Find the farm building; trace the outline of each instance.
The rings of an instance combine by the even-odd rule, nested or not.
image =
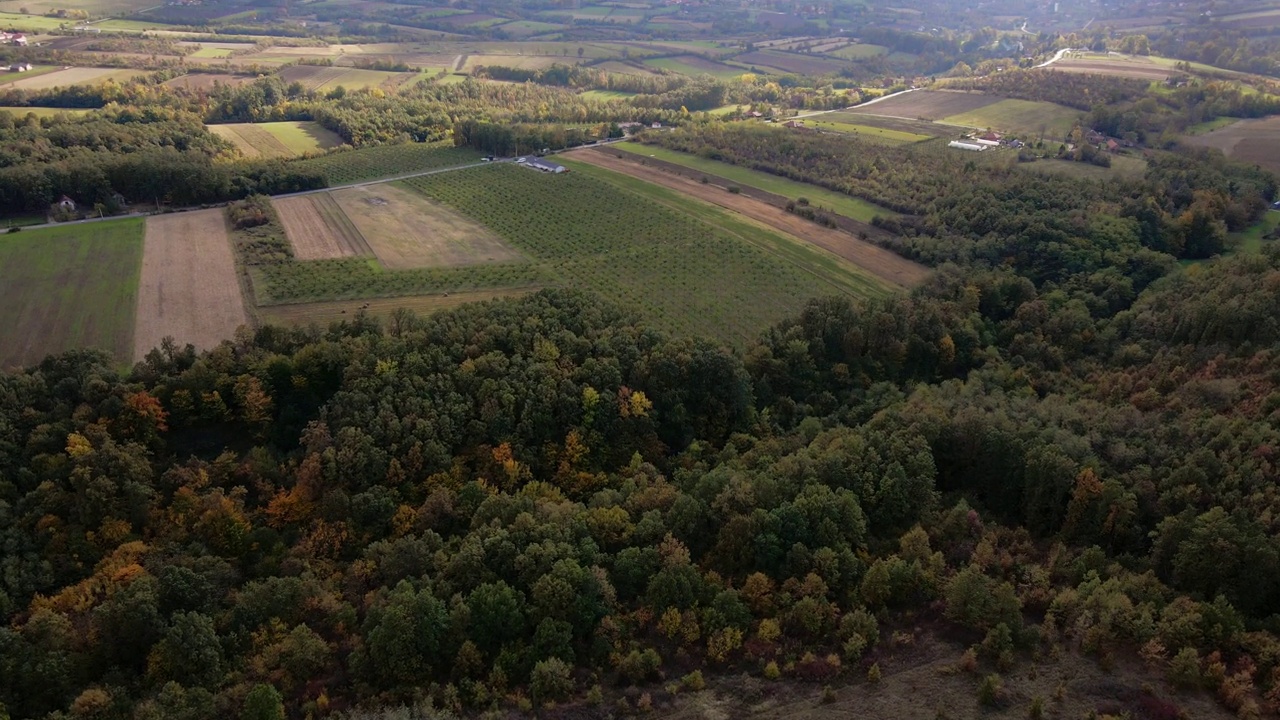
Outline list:
[[[975,144],[980,145],[986,147],[998,147],[1001,143],[993,140],[989,140],[978,138],[971,141]]]
[[[32,70],[33,66],[29,63],[24,62],[22,63],[16,63],[8,67],[8,72],[26,72]]]
[[[969,151],[984,151],[987,146],[974,143],[955,141],[951,141],[947,147]]]
[[[23,33],[16,33],[0,32],[0,44],[12,44],[21,46],[25,46],[28,44],[28,40]]]
[[[533,156],[517,158],[516,163],[544,172],[557,173],[562,173],[567,172],[567,168],[557,163]]]
[[[58,208],[61,210],[72,212],[76,210],[76,205],[74,201],[64,194],[57,203]]]

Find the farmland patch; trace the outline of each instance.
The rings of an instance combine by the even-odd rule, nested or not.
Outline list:
[[[360,233],[329,193],[313,193],[307,195],[285,198],[277,198],[272,201],[297,259],[305,261],[373,254]]]
[[[294,161],[292,165],[296,168],[321,172],[331,186],[467,164],[480,161],[481,154],[469,148],[454,148],[451,142],[432,143],[407,143],[369,147],[336,152],[320,157]]]
[[[232,337],[236,328],[248,321],[237,277],[223,208],[157,215],[147,219],[141,278],[137,299],[137,322],[133,338],[133,357],[138,360],[167,337],[172,337],[180,345],[190,343],[203,350]]]
[[[848,64],[836,59],[767,50],[745,53],[735,57],[733,61],[749,65],[776,69],[784,72],[805,75],[821,75],[837,72]]]
[[[1052,103],[1012,99],[1005,99],[976,109],[941,118],[940,122],[982,129],[990,129],[1039,137],[1059,141],[1066,137],[1083,113],[1074,109]]]
[[[333,199],[360,232],[383,265],[389,269],[405,269],[429,267],[447,267],[516,261],[521,257],[486,228],[438,203],[393,184],[384,184],[339,190],[332,193]]]
[[[1002,98],[982,94],[946,91],[924,90],[904,93],[882,101],[856,107],[843,111],[850,114],[867,114],[912,119],[921,119],[933,121],[963,113],[969,113],[998,102]]]
[[[23,72],[23,78],[9,82],[7,87],[15,89],[38,90],[60,87],[80,85],[92,85],[110,80],[121,82],[146,74],[145,71],[127,69],[105,68],[69,68],[33,76]]]
[[[0,325],[0,369],[37,363],[48,354],[79,348],[94,348],[111,351],[118,360],[127,361],[131,358],[134,315],[143,250],[143,222],[139,219],[120,220],[45,228],[0,236],[0,301],[5,309],[5,322]]]
[[[211,132],[233,143],[247,158],[288,158],[335,147],[342,144],[340,137],[316,123],[308,121],[284,121],[269,123],[233,123],[207,126]]]
[[[710,75],[719,79],[726,79],[740,76],[749,71],[744,68],[740,68],[706,59],[695,55],[684,55],[680,56],[650,59],[643,61],[645,65],[686,75],[698,75],[703,74]]]
[[[1265,118],[1241,120],[1213,131],[1185,139],[1185,144],[1220,149],[1228,158],[1257,164],[1275,173],[1280,173],[1280,115]]]
[[[324,328],[328,323],[354,319],[361,311],[369,316],[387,321],[396,310],[403,308],[423,316],[441,310],[451,309],[465,304],[501,298],[515,297],[531,292],[537,288],[514,288],[465,292],[442,293],[432,295],[291,304],[269,306],[260,311],[263,322],[276,325],[305,326],[314,323]]]
[[[164,82],[164,85],[173,88],[180,88],[190,90],[211,90],[218,84],[227,85],[232,87],[251,82],[253,78],[246,76],[238,76],[229,74],[207,73],[189,73]]]

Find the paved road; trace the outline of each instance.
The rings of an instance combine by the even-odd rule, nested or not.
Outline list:
[[[1034,66],[1034,68],[1040,68],[1047,67],[1060,60],[1068,53],[1073,51],[1075,49],[1069,48],[1064,48],[1057,51],[1053,57],[1045,62]]]

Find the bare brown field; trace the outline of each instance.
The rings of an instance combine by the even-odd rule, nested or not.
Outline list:
[[[404,308],[423,315],[440,310],[451,309],[468,303],[507,297],[515,297],[537,290],[535,288],[452,293],[436,295],[310,303],[268,306],[259,309],[263,322],[275,325],[305,326],[314,323],[323,326],[333,322],[352,319],[362,310],[368,315],[383,319],[389,318],[396,309]]]
[[[1126,60],[1090,60],[1065,58],[1050,65],[1050,69],[1068,72],[1109,75],[1128,78],[1134,78],[1148,80],[1165,80],[1173,73],[1173,68],[1161,66],[1153,63],[1142,63]]]
[[[273,202],[294,252],[295,257],[300,260],[320,260],[373,254],[367,243],[329,193],[316,193],[308,195],[275,199]]]
[[[1273,172],[1280,173],[1280,115],[1265,118],[1241,120],[1226,127],[1201,135],[1185,138],[1184,142],[1190,145],[1220,149],[1228,158],[1244,162],[1253,163]]]
[[[522,256],[485,227],[419,194],[392,183],[342,189],[330,193],[385,267],[395,269],[467,265],[519,260]]]
[[[236,329],[247,321],[223,210],[218,208],[149,217],[146,222],[141,277],[139,287],[133,352],[135,359],[140,359],[166,337],[172,337],[180,345],[190,343],[201,349],[209,348],[233,336]]]
[[[565,152],[566,157],[624,174],[677,191],[682,194],[728,209],[846,259],[880,279],[904,287],[916,286],[931,274],[929,269],[846,232],[824,227],[747,194],[727,192],[724,188],[679,174],[664,171],[652,165],[653,159],[648,159],[642,166],[640,159],[618,158],[614,152],[590,149]]]
[[[1001,98],[980,93],[928,90],[921,90],[902,94],[884,101],[847,109],[844,113],[877,115],[910,119],[919,119],[936,120],[976,110],[998,102]]]
[[[234,87],[249,82],[253,79],[247,76],[239,76],[227,74],[209,73],[189,73],[189,74],[177,77],[165,82],[165,86],[173,88],[180,88],[188,90],[211,90],[217,83]]]
[[[328,67],[301,65],[295,65],[280,69],[279,76],[287,83],[298,82],[308,89],[314,90],[326,83],[339,77],[347,72],[347,68],[335,67]]]

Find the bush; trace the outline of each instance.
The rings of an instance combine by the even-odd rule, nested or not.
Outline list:
[[[698,691],[705,689],[706,683],[700,670],[695,670],[681,679],[681,686],[687,690]]]
[[[265,225],[271,221],[272,215],[269,197],[261,195],[253,195],[244,200],[228,204],[228,214],[235,229],[243,229]]]
[[[535,700],[539,702],[562,700],[570,694],[573,688],[571,669],[563,660],[554,657],[539,662],[535,665],[531,675],[530,690]]]
[[[867,676],[868,681],[873,684],[877,684],[882,680],[882,675],[880,667],[878,663],[874,663],[868,671]]]
[[[781,674],[779,667],[776,661],[769,661],[766,665],[763,671],[764,677],[769,680],[778,680]]]
[[[733,194],[737,194],[741,193],[741,187],[734,185],[729,185],[727,188],[728,192]]]
[[[1200,657],[1194,648],[1187,647],[1180,651],[1170,662],[1168,668],[1168,679],[1174,684],[1183,688],[1193,688],[1199,686],[1203,680],[1200,665]]]
[[[15,227],[10,227],[7,231],[9,234],[16,233],[21,231],[21,227],[13,226]]]
[[[1000,676],[995,674],[990,674],[984,677],[978,688],[978,700],[980,704],[986,707],[999,707],[1005,702],[1005,690]]]

